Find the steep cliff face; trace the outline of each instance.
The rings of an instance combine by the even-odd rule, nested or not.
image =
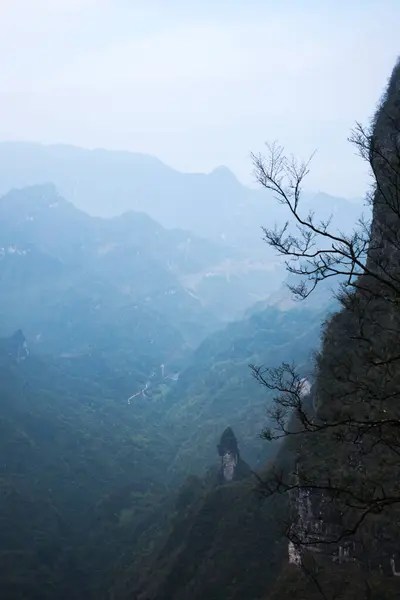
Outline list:
[[[395,598],[400,594],[400,581],[396,567],[400,560],[400,487],[399,483],[400,469],[400,364],[399,355],[400,315],[400,63],[396,64],[370,133],[358,138],[364,157],[369,160],[376,184],[373,196],[373,221],[364,272],[358,278],[355,289],[343,292],[342,309],[329,320],[324,331],[322,349],[318,359],[314,398],[316,431],[303,435],[297,446],[297,463],[293,481],[296,488],[291,493],[292,522],[288,561],[292,566],[280,580],[272,598],[285,598],[293,586],[309,597],[315,582],[299,584],[295,567],[310,561],[316,566],[325,597],[354,598]]]
[[[382,99],[381,105],[375,116],[374,123],[369,142],[369,154],[368,158],[376,181],[376,187],[373,199],[373,219],[371,241],[369,252],[369,267],[379,271],[381,275],[385,275],[389,266],[392,274],[397,271],[399,275],[399,247],[398,232],[400,200],[399,196],[400,184],[400,58],[394,68],[386,91]]]

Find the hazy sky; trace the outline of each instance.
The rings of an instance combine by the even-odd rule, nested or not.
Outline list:
[[[366,121],[372,113],[399,52],[400,0],[19,0],[0,0],[0,138],[72,143],[89,147],[121,148],[153,154],[180,170],[207,171],[225,163],[243,180],[251,181],[250,151],[261,150],[264,141],[277,139],[299,156],[307,156],[316,148],[317,152],[307,187],[347,196],[362,195],[366,184],[365,167],[345,140],[356,119]]]

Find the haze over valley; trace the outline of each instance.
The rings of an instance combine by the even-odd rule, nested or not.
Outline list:
[[[11,600],[391,600],[400,598],[400,437],[400,374],[399,369],[400,301],[400,66],[397,43],[400,5],[393,0],[342,3],[294,2],[213,2],[142,0],[5,0],[0,3],[2,89],[0,103],[0,598]]]
[[[325,290],[316,305],[292,306],[283,264],[262,240],[262,214],[268,222],[279,219],[280,208],[270,195],[242,186],[228,170],[220,168],[208,175],[178,173],[153,158],[140,155],[36,144],[4,143],[0,145],[3,193],[0,203],[0,296],[1,300],[3,453],[10,455],[4,475],[8,490],[2,514],[19,553],[27,530],[32,541],[25,559],[18,558],[18,569],[24,574],[20,585],[3,572],[6,589],[19,594],[29,570],[34,568],[32,588],[53,597],[45,581],[50,576],[59,595],[72,593],[66,578],[82,586],[83,593],[98,595],[101,586],[111,586],[113,569],[105,568],[124,552],[140,554],[149,542],[133,532],[148,529],[148,519],[160,519],[160,508],[187,475],[202,476],[215,461],[215,447],[226,426],[233,427],[251,467],[262,467],[272,451],[259,437],[266,410],[266,392],[255,384],[248,367],[250,363],[278,362],[287,358],[300,361],[305,375],[311,373],[311,353],[318,345],[319,327],[332,305],[329,289]],[[319,194],[305,197],[307,210],[319,205],[321,216],[329,212],[337,217],[344,209],[354,224],[363,204]],[[42,570],[30,566],[30,556],[38,557],[50,547],[57,559]],[[50,527],[36,521],[46,507],[56,520]],[[27,489],[35,518],[18,517],[27,501]],[[97,545],[106,534],[110,545],[100,551]],[[93,577],[93,569],[104,569],[105,577]],[[10,501],[16,518],[10,521]],[[85,516],[97,507],[89,521]],[[17,566],[11,561],[11,575]]]

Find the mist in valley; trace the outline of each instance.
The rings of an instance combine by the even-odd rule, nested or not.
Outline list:
[[[398,322],[399,74],[395,30],[400,7],[388,0],[378,5],[323,7],[307,0],[278,7],[270,3],[140,2],[80,0],[56,2],[1,2],[3,89],[0,105],[0,596],[10,600],[248,600],[398,598],[397,546],[398,512]]]

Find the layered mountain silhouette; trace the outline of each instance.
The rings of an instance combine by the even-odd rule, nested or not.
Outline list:
[[[134,210],[145,213],[167,228],[179,227],[200,236],[241,248],[264,262],[273,261],[274,257],[262,243],[261,225],[270,227],[276,222],[284,222],[287,216],[283,207],[279,205],[271,195],[260,190],[247,187],[240,183],[229,169],[221,166],[208,174],[178,172],[151,156],[129,152],[102,150],[88,150],[72,146],[17,142],[2,142],[0,146],[0,194],[5,194],[11,189],[53,182],[62,196],[67,198],[79,208],[93,215],[110,217]],[[352,226],[361,213],[360,203],[349,201],[322,193],[304,195],[303,201],[305,214],[313,210],[325,220],[333,213],[336,225],[341,228],[344,224],[341,215],[346,214],[346,222]]]
[[[0,269],[2,302],[11,312],[4,311],[4,322],[9,329],[15,322],[15,328],[22,326],[31,339],[46,339],[46,328],[39,322],[33,327],[34,322],[41,313],[45,319],[69,304],[68,295],[72,293],[84,311],[92,311],[94,319],[111,318],[116,322],[125,316],[115,316],[118,311],[153,313],[168,326],[175,325],[183,339],[191,343],[196,343],[221,323],[237,316],[258,297],[266,297],[279,274],[268,275],[269,267],[249,261],[241,252],[230,247],[197,237],[190,233],[176,229],[169,230],[162,227],[145,214],[132,212],[110,219],[91,217],[60,196],[52,184],[13,191],[0,200]],[[24,295],[29,295],[30,302],[37,307],[32,311],[24,300]],[[65,352],[71,352],[71,344],[65,343]],[[58,321],[68,322],[68,314]],[[79,317],[79,309],[70,317]],[[86,313],[85,320],[90,320]]]

